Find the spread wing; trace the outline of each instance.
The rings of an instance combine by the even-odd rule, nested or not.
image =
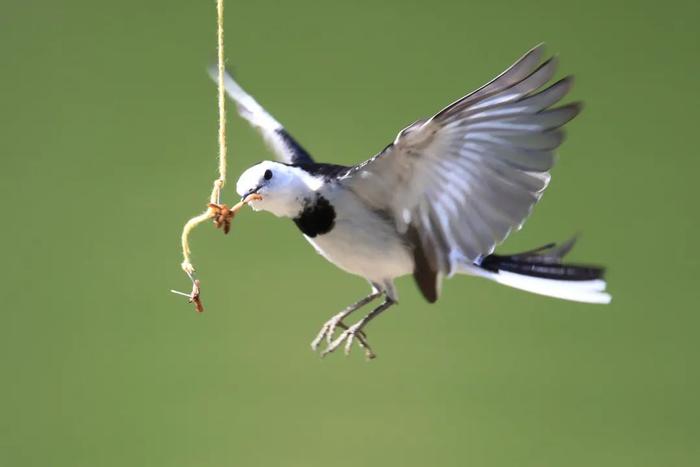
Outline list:
[[[280,123],[276,120],[250,95],[244,91],[227,71],[224,78],[224,83],[226,92],[236,104],[238,113],[254,127],[258,129],[278,160],[284,163],[293,164],[314,163],[313,159],[304,149],[284,128]],[[216,82],[218,78],[216,68],[210,68],[210,75]]]
[[[339,180],[377,210],[388,212],[395,221],[400,232],[411,238],[416,246],[416,267],[429,270],[414,273],[425,294],[419,274],[431,278],[434,296],[442,275],[454,273],[460,264],[469,264],[490,253],[512,230],[520,227],[548,184],[555,150],[563,141],[563,125],[580,112],[579,103],[554,107],[570,89],[573,79],[567,77],[543,89],[555,73],[556,61],[553,57],[541,64],[544,46],[540,45],[531,50],[504,72],[486,85],[446,107],[430,119],[419,121],[401,131],[393,143],[375,157],[349,170]]]

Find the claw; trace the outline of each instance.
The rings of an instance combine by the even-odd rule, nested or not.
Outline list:
[[[351,334],[350,332],[346,338],[346,343],[344,348],[344,352],[346,356],[350,354],[352,343],[354,339],[355,335],[354,331]]]
[[[340,314],[333,317],[324,324],[315,339],[312,341],[311,346],[312,350],[316,351],[321,342],[325,338],[328,345],[330,345],[333,340],[333,335],[337,327],[344,329],[349,329],[342,321],[343,315],[342,317]]]
[[[328,345],[321,354],[321,358],[337,350],[345,341],[344,352],[347,355],[351,354],[352,344],[355,338],[357,338],[358,345],[365,350],[365,355],[368,359],[372,359],[376,357],[374,353],[366,340],[366,336],[361,329],[361,322],[349,327],[342,325],[345,331]]]
[[[347,340],[345,348],[345,353],[349,355],[353,339],[357,336],[358,345],[363,348],[368,359],[374,359],[376,356],[372,351],[366,339],[366,334],[360,329],[356,329],[352,330],[336,316],[324,324],[316,337],[311,343],[311,347],[313,351],[317,350],[322,340],[325,338],[327,342],[327,348],[321,354],[322,357],[335,350],[343,340]],[[334,345],[333,335],[336,328],[340,327],[345,330],[337,339],[338,343]],[[332,347],[332,350],[328,350]]]
[[[319,345],[324,338],[324,337],[328,336],[329,341],[330,340],[337,325],[337,323],[333,324],[334,319],[331,319],[323,325],[321,329],[315,339],[311,343],[311,347],[313,351],[317,350]]]

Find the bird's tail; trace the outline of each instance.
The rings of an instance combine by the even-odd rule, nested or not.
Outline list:
[[[488,255],[475,265],[465,268],[463,272],[488,278],[496,282],[533,293],[580,302],[605,304],[611,302],[611,296],[605,292],[604,268],[596,266],[563,263],[563,258],[571,249],[575,242],[575,237],[562,245],[549,244],[531,251],[512,255]]]

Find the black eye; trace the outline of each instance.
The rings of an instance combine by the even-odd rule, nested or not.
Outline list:
[[[272,171],[268,169],[269,170],[266,170],[264,174],[264,178],[265,180],[269,180],[271,179],[273,175]]]

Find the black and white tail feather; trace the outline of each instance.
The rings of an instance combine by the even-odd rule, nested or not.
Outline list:
[[[598,266],[564,263],[563,258],[574,246],[576,237],[560,245],[549,244],[534,250],[512,255],[500,255],[492,254],[483,258],[473,266],[464,268],[462,272],[487,278],[501,284],[541,295],[580,302],[605,304],[611,302],[611,296],[605,292],[606,283],[603,278],[606,269]]]

